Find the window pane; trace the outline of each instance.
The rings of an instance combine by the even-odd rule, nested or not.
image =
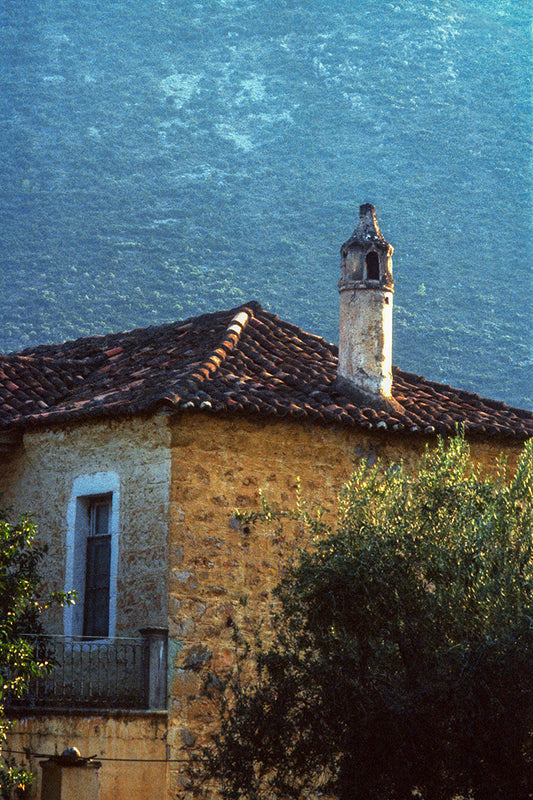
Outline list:
[[[108,502],[92,503],[89,509],[90,519],[90,536],[108,535],[109,531],[109,521],[110,503]]]
[[[92,636],[107,636],[109,632],[109,603],[111,536],[99,536],[87,538],[86,582],[85,587],[84,620],[84,626],[83,635]]]

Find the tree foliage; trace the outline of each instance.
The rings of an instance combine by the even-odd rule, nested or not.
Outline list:
[[[221,780],[225,800],[249,800],[314,797],[316,792],[345,800],[449,800],[458,796],[480,800],[533,798],[533,446],[525,447],[515,475],[507,482],[503,463],[495,477],[485,477],[470,463],[468,443],[459,437],[426,450],[415,475],[402,465],[386,470],[361,464],[340,493],[333,525],[320,513],[301,502],[294,516],[310,533],[312,545],[298,555],[275,590],[278,607],[273,641],[255,648],[256,682],[243,681],[242,670],[232,677],[223,700],[221,731],[205,755],[207,773]],[[288,521],[266,506],[250,522],[261,525]]]
[[[0,743],[5,743],[9,724],[5,714],[5,704],[23,696],[31,679],[46,673],[50,666],[43,654],[37,652],[35,639],[27,635],[41,632],[41,614],[49,604],[63,604],[70,600],[70,594],[54,593],[43,599],[39,567],[46,553],[45,549],[35,543],[36,529],[30,518],[24,517],[15,523],[11,522],[7,511],[0,511]],[[24,788],[31,780],[31,776],[13,760],[4,758],[0,765],[0,797],[11,797],[14,788]]]

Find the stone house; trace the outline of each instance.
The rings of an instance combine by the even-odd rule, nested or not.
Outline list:
[[[340,348],[275,316],[255,302],[175,323],[29,349],[0,358],[0,490],[4,506],[31,513],[48,548],[46,588],[78,590],[77,605],[49,615],[45,625],[58,666],[50,678],[34,685],[23,707],[13,710],[14,726],[9,743],[14,753],[55,754],[72,745],[101,761],[99,800],[157,800],[189,796],[184,766],[191,748],[205,740],[216,724],[213,701],[204,687],[207,673],[232,665],[234,654],[231,638],[233,622],[245,629],[268,614],[269,594],[294,543],[284,539],[246,532],[235,522],[234,509],[255,507],[260,488],[281,505],[293,503],[297,476],[305,495],[328,503],[360,458],[405,461],[414,466],[426,444],[463,426],[476,459],[490,470],[501,451],[514,463],[525,440],[533,436],[533,414],[408,373],[391,366],[392,312],[392,249],[380,232],[372,205],[362,206],[354,235],[342,246]],[[39,776],[38,756],[31,755],[31,765]]]

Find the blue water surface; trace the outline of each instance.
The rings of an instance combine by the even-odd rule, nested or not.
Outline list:
[[[524,0],[425,0],[301,3],[294,0],[198,0],[46,0],[23,4],[9,0],[0,7],[0,289],[5,300],[0,311],[0,348],[4,350],[178,319],[256,299],[279,315],[333,341],[337,339],[339,248],[354,228],[360,202],[374,202],[385,237],[394,245],[395,307],[394,362],[402,368],[523,407],[533,408],[531,269],[531,67],[530,12]]]

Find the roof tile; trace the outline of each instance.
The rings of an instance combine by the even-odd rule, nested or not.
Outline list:
[[[533,413],[508,407],[502,402],[491,400],[393,368],[393,395],[400,409],[375,409],[361,406],[335,388],[338,348],[260,308],[254,301],[235,309],[207,314],[176,323],[103,336],[84,338],[57,345],[45,345],[0,357],[0,428],[7,429],[39,424],[53,424],[93,418],[148,413],[164,408],[178,410],[200,409],[203,413],[243,413],[259,416],[284,416],[375,430],[432,434],[454,432],[459,423],[470,434],[526,439],[533,436]]]

